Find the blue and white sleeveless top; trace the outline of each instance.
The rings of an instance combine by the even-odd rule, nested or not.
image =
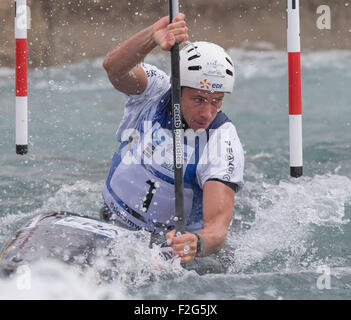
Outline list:
[[[114,218],[127,227],[136,230],[145,229],[154,233],[166,233],[174,228],[175,207],[172,128],[171,113],[169,107],[171,97],[169,77],[165,73],[153,66],[146,64],[142,65],[148,77],[148,87],[141,95],[128,95],[124,116],[117,132],[117,137],[121,144],[118,150],[114,155],[109,173],[102,192],[104,200]],[[184,131],[184,164],[183,168],[184,182],[185,229],[190,232],[199,232],[203,227],[202,202],[203,187],[206,181],[212,179],[235,183],[240,191],[243,185],[244,154],[243,149],[234,126],[223,112],[219,112],[214,120],[208,128],[200,133],[194,131],[190,128]]]

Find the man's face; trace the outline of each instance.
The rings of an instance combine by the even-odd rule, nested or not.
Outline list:
[[[215,92],[207,91],[184,87],[182,90],[182,114],[184,119],[190,128],[196,131],[200,129],[207,129],[212,122],[215,118],[222,104],[224,96],[224,93],[220,92]]]

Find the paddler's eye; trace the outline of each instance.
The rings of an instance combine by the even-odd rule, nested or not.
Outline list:
[[[218,104],[222,102],[223,98],[215,98],[213,99],[212,100],[213,105],[214,104]]]
[[[195,97],[191,99],[193,100],[195,104],[199,104],[199,105],[203,104],[207,102],[207,99],[200,97]]]

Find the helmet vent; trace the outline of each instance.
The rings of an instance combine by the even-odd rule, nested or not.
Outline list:
[[[233,66],[233,65],[229,58],[227,56],[226,59],[231,66]]]
[[[202,67],[200,66],[190,66],[189,65],[188,70],[193,71],[198,71],[202,69]]]
[[[200,54],[196,54],[188,58],[188,61],[191,61],[192,60],[200,57]]]
[[[231,76],[233,76],[233,72],[230,70],[226,69],[226,73]]]
[[[196,46],[194,47],[193,47],[186,52],[189,53],[193,50],[197,49],[199,47]]]

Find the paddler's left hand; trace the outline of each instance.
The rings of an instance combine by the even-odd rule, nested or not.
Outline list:
[[[176,230],[173,230],[166,234],[166,236],[167,242],[170,247],[172,247],[173,251],[173,255],[181,257],[181,263],[186,263],[191,261],[195,258],[197,246],[197,237],[195,234],[187,232],[179,236],[176,236]],[[189,250],[185,249],[189,248]]]

